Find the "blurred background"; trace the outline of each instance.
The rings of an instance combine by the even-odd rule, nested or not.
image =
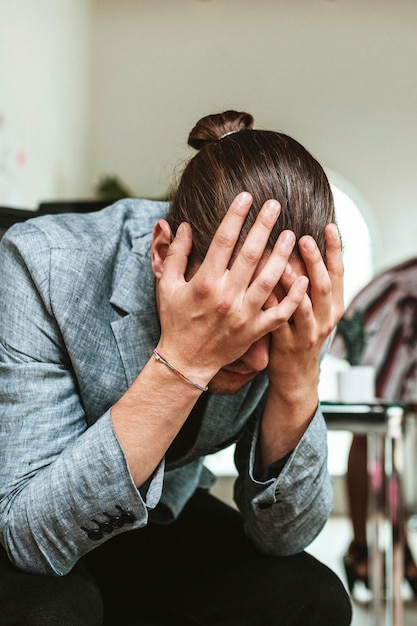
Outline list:
[[[374,268],[385,267],[414,254],[417,229],[415,206],[417,195],[417,36],[417,2],[409,0],[195,0],[0,0],[0,202],[30,208],[47,199],[89,197],[102,176],[117,175],[135,195],[154,198],[164,196],[174,171],[189,154],[186,144],[187,134],[199,116],[233,107],[253,113],[257,127],[283,131],[297,138],[320,160],[332,178],[358,205],[371,231]]]

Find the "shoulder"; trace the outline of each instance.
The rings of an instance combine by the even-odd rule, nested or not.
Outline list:
[[[125,199],[117,202],[102,210],[86,214],[74,213],[39,216],[13,226],[5,233],[3,245],[14,245],[22,250],[29,249],[34,253],[47,249],[76,250],[84,250],[89,251],[117,246],[123,241],[128,247],[132,247],[137,239],[150,233],[158,219],[165,216],[168,207],[167,203],[155,201],[136,199]]]
[[[152,229],[158,219],[166,214],[167,203],[144,200],[129,200],[120,201],[100,211],[86,214],[66,214],[39,216],[13,226],[7,231],[0,243],[0,264],[5,282],[4,288],[12,289],[14,284],[22,285],[22,289],[31,290],[34,286],[45,301],[50,301],[51,289],[65,299],[65,293],[69,292],[77,285],[82,289],[91,291],[95,289],[109,290],[120,275],[132,251],[142,252],[146,255],[150,244]],[[0,299],[2,296],[3,286],[0,290]]]

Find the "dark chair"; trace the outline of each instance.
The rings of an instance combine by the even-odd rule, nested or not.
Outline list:
[[[83,213],[97,211],[110,205],[115,201],[107,199],[109,200],[79,200],[57,201],[53,201],[41,202],[38,207],[38,213],[43,215],[47,214],[68,213]]]
[[[111,200],[90,200],[80,201],[74,200],[72,201],[50,201],[40,203],[37,210],[32,210],[0,206],[0,239],[9,227],[16,223],[26,221],[26,220],[40,215],[64,213],[85,213],[99,210],[113,203]]]
[[[28,219],[37,215],[37,211],[26,210],[0,206],[0,238],[3,236],[7,229],[15,223],[20,222],[26,221]]]

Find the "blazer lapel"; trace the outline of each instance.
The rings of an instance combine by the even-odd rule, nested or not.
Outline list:
[[[160,333],[160,328],[155,299],[155,280],[151,268],[149,247],[143,252],[132,249],[123,268],[115,272],[115,287],[110,302],[121,317],[111,323],[114,336],[116,340],[125,371],[128,385],[130,386],[148,361],[159,339]]]

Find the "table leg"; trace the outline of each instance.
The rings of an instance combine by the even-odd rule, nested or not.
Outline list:
[[[386,557],[387,609],[387,625],[403,626],[404,622],[402,594],[401,593],[403,577],[403,566],[404,526],[401,487],[401,446],[402,442],[401,438],[388,438],[385,442],[385,471],[387,483],[387,508],[388,530]]]
[[[384,436],[376,433],[368,434],[368,456],[369,494],[369,525],[368,529],[369,535],[369,553],[370,575],[371,588],[373,593],[373,626],[382,626],[384,612],[382,592],[384,581],[384,564],[382,542],[382,536],[385,516],[384,495]]]

